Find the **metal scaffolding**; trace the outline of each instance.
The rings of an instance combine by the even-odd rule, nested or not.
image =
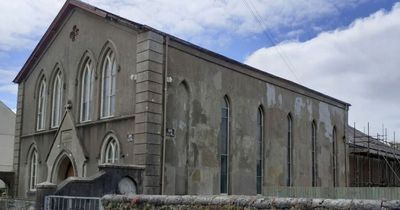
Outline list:
[[[348,142],[350,149],[350,159],[352,162],[350,170],[352,178],[351,185],[355,187],[387,186],[388,187],[400,186],[400,151],[395,141],[395,132],[392,141],[388,141],[387,129],[382,128],[382,134],[377,133],[376,137],[370,136],[370,124],[367,125],[367,133],[356,130],[356,124],[352,127],[349,126],[349,130],[352,135],[352,141]],[[376,181],[379,177],[380,182]]]

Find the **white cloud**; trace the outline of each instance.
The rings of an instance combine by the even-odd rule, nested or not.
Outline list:
[[[50,24],[56,13],[61,7],[63,0],[37,0],[33,1],[27,0],[14,0],[5,2],[0,7],[0,29],[0,49],[5,51],[15,49],[28,48],[32,48],[44,31],[46,27]]]
[[[213,0],[198,0],[192,1],[170,0],[138,0],[134,1],[128,0],[85,0],[89,3],[135,21],[140,22],[189,40],[204,40],[200,37],[206,34],[213,37],[223,34],[228,37],[231,33],[245,35],[262,32],[262,28],[255,20],[243,1]],[[0,27],[0,51],[5,51],[24,48],[31,49],[49,25],[63,4],[65,0],[14,0],[0,5]],[[353,7],[364,0],[287,0],[283,1],[269,0],[245,0],[255,7],[269,29],[274,30],[279,27],[288,27],[301,26],[313,20],[327,16],[337,14],[339,10],[345,7]],[[208,38],[203,42],[207,42],[214,39]]]
[[[391,132],[395,130],[399,133],[400,123],[400,114],[399,110],[400,102],[400,20],[400,3],[396,3],[390,12],[380,11],[366,18],[357,20],[347,28],[319,34],[316,38],[303,42],[294,41],[282,43],[276,48],[262,48],[253,53],[246,59],[246,63],[279,76],[298,82],[280,56],[285,56],[294,67],[294,71],[302,84],[351,103],[349,122],[355,121],[360,124],[360,130],[369,120],[375,129],[374,133],[379,132],[383,122]]]
[[[16,74],[16,71],[6,70],[1,70],[0,68],[0,94],[3,93],[17,94],[17,85],[13,84],[12,81]]]

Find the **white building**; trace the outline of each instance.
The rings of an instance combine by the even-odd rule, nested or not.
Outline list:
[[[13,159],[14,141],[15,117],[15,113],[9,108],[0,100],[0,172],[7,172],[13,170]],[[4,181],[0,180],[0,189],[5,187]]]

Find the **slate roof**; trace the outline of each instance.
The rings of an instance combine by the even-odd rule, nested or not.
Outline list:
[[[368,141],[369,143],[369,152],[371,156],[384,156],[390,158],[396,158],[400,160],[400,148],[393,146],[393,143],[383,141],[374,137],[370,135],[368,139],[368,135],[358,130],[351,126],[347,126],[347,136],[349,144],[350,149],[349,153],[364,155],[368,155]]]

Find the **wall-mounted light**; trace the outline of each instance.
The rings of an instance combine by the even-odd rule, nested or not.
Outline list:
[[[167,84],[168,83],[172,83],[173,80],[172,77],[168,76],[166,79]]]
[[[134,140],[134,134],[130,133],[127,135],[127,141],[129,142],[133,142]]]

